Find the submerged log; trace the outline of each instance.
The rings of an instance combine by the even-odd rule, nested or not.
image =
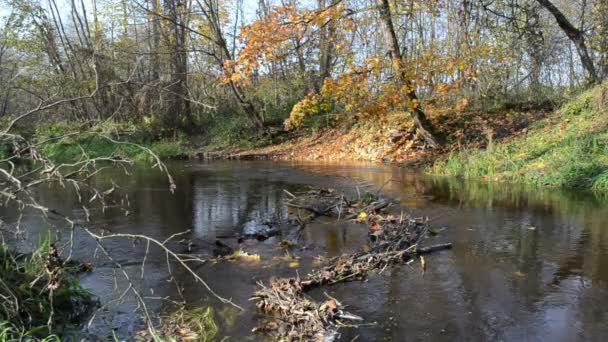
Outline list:
[[[214,257],[221,257],[229,255],[233,253],[234,253],[234,249],[226,244],[219,240],[216,240],[214,244],[213,253]]]
[[[440,244],[431,246],[418,248],[416,251],[416,254],[421,255],[433,253],[433,252],[447,249],[451,249],[453,247],[452,243],[443,243],[445,244]]]

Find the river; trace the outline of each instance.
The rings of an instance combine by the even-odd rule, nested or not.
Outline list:
[[[114,232],[149,235],[161,239],[189,229],[190,247],[183,246],[183,253],[210,254],[217,237],[235,247],[237,240],[228,238],[252,226],[285,221],[287,213],[284,189],[294,192],[307,186],[330,187],[354,195],[358,191],[378,191],[398,201],[404,212],[416,217],[427,217],[440,233],[432,241],[454,243],[453,249],[427,256],[427,270],[423,275],[418,265],[393,267],[364,281],[356,281],[323,288],[327,293],[347,306],[348,311],[365,318],[365,324],[361,327],[340,329],[341,341],[420,340],[591,341],[608,339],[608,202],[591,194],[500,184],[492,184],[426,176],[411,170],[390,165],[299,163],[256,161],[180,162],[169,164],[177,186],[175,194],[169,192],[166,177],[153,170],[138,170],[129,176],[113,171],[96,178],[95,183],[104,189],[114,180],[128,200],[124,207],[91,210],[92,226]],[[280,238],[274,237],[264,241],[247,240],[240,245],[246,251],[261,255],[258,262],[231,261],[193,265],[196,272],[220,295],[244,307],[244,311],[220,303],[177,264],[171,266],[172,275],[182,287],[178,290],[171,278],[163,251],[152,249],[141,277],[141,262],[146,250],[146,243],[121,240],[108,241],[106,245],[147,297],[150,311],[161,312],[169,306],[163,298],[182,299],[192,306],[213,306],[221,336],[230,336],[229,340],[261,340],[261,336],[250,332],[261,319],[248,299],[260,281],[267,281],[270,277],[302,274],[314,267],[314,256],[333,256],[358,250],[367,240],[366,226],[342,220],[321,218],[306,227],[290,259],[278,246]],[[109,261],[95,251],[95,242],[83,234],[77,234],[75,257],[81,260],[93,260],[94,270],[81,277],[82,284],[105,302],[115,298],[127,284]],[[128,299],[114,304],[97,314],[91,325],[82,329],[87,339],[106,340],[114,329],[117,336],[129,340],[141,327],[141,318],[133,311],[136,303]],[[49,187],[37,192],[38,201],[55,204],[57,209],[82,218],[85,212],[77,203],[77,193]],[[23,224],[36,236],[42,236],[49,225],[42,225],[38,215],[25,215]],[[4,221],[11,222],[11,213],[4,212]],[[33,237],[22,244],[37,244]],[[56,237],[65,240],[67,231]]]

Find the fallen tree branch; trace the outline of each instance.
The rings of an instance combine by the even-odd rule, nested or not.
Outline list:
[[[303,278],[297,277],[274,279],[267,285],[259,283],[260,289],[254,293],[250,300],[254,301],[259,310],[273,318],[254,330],[268,332],[278,339],[292,341],[331,341],[336,337],[337,329],[344,324],[339,319],[357,321],[362,318],[344,311],[342,305],[333,297],[322,303],[317,303],[306,295],[308,291],[323,286],[354,280],[363,279],[372,271],[377,270],[381,273],[386,267],[407,262],[418,256],[453,247],[450,242],[421,248],[419,244],[428,231],[428,222],[404,217],[372,215],[368,220],[370,230],[371,248],[367,251],[341,256],[328,260],[325,267],[313,271]],[[383,202],[369,207],[378,207],[385,206]]]

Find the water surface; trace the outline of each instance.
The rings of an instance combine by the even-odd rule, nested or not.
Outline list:
[[[163,176],[149,170],[139,170],[129,177],[112,172],[95,180],[102,188],[114,180],[128,197],[128,215],[118,206],[92,212],[94,227],[113,232],[144,234],[161,239],[182,231],[191,230],[187,237],[194,245],[174,245],[184,253],[211,254],[214,241],[219,238],[235,247],[238,242],[230,237],[254,225],[287,222],[287,209],[282,202],[287,196],[283,190],[298,191],[309,185],[335,188],[352,196],[365,191],[379,191],[398,200],[404,212],[414,216],[428,217],[441,234],[426,243],[454,242],[454,249],[427,256],[428,269],[424,276],[416,265],[391,268],[362,282],[352,282],[324,288],[327,293],[343,302],[351,312],[364,317],[367,325],[356,329],[341,329],[341,340],[349,341],[356,337],[361,341],[394,340],[471,340],[542,341],[605,340],[608,336],[608,254],[608,203],[592,195],[548,189],[541,190],[502,184],[488,184],[424,176],[404,168],[363,164],[336,164],[249,162],[184,162],[170,165],[178,190],[172,195]],[[194,269],[222,296],[231,299],[245,308],[243,312],[220,303],[180,268],[172,266],[171,273],[180,285],[179,291],[171,278],[164,253],[152,248],[141,278],[141,262],[147,246],[143,242],[109,241],[106,248],[121,262],[148,299],[151,311],[162,311],[168,308],[166,298],[184,300],[190,305],[212,305],[220,322],[221,334],[233,340],[261,340],[250,332],[261,319],[248,299],[260,281],[266,281],[273,276],[290,276],[310,270],[315,256],[333,256],[358,250],[366,241],[366,226],[323,218],[307,226],[301,236],[301,243],[288,258],[278,246],[281,238],[277,237],[262,241],[245,241],[241,246],[244,250],[261,255],[261,262],[225,262],[194,265]],[[110,262],[95,251],[95,242],[79,233],[75,258],[94,260],[95,270],[82,278],[83,284],[105,301],[116,297],[116,289],[124,289],[127,284]],[[85,331],[89,338],[105,339],[113,328],[119,336],[128,339],[142,327],[131,300],[114,304],[100,314]],[[78,217],[84,216],[74,192],[49,188],[38,193],[39,200],[55,204],[58,209]],[[46,228],[34,214],[24,217],[24,224],[43,235]],[[11,212],[4,212],[5,221],[11,222]]]

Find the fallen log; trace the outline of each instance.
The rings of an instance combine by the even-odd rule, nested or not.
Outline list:
[[[429,254],[438,251],[447,249],[451,249],[453,247],[452,243],[443,243],[445,244],[441,244],[425,247],[423,247],[416,249],[416,254],[420,255]]]

